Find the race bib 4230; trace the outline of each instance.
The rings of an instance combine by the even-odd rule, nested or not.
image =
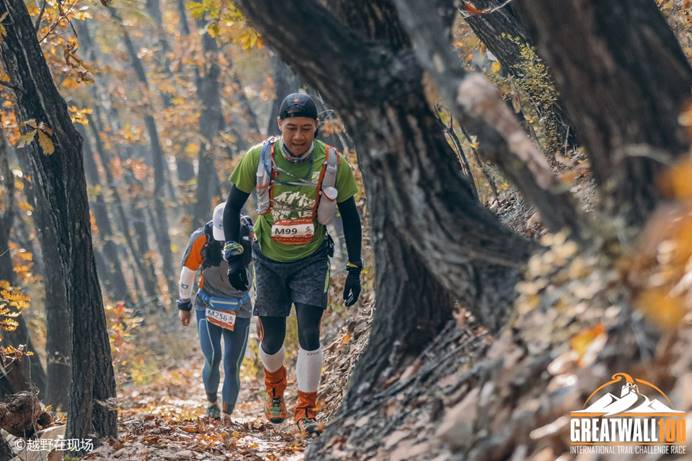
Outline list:
[[[271,230],[271,236],[273,240],[283,244],[292,245],[299,245],[309,243],[313,240],[314,234],[314,224],[312,218],[281,220],[274,223]]]

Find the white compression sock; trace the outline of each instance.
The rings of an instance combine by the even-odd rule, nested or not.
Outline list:
[[[265,352],[260,343],[259,352],[260,358],[266,370],[272,373],[280,369],[283,365],[285,353],[285,349],[283,345],[279,351],[273,354],[268,354]]]
[[[318,390],[323,359],[323,351],[321,347],[313,351],[307,351],[299,347],[296,367],[297,383],[298,390],[304,392],[315,392]]]

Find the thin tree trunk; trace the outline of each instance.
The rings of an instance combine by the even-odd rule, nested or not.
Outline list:
[[[276,120],[279,114],[279,107],[284,97],[291,93],[299,91],[300,83],[298,78],[293,72],[288,65],[283,62],[276,53],[272,53],[271,58],[273,73],[273,78],[275,90],[275,95],[268,121],[266,133],[267,136],[280,134]]]
[[[98,102],[94,108],[94,114],[87,117],[94,144],[95,149],[106,177],[106,184],[111,196],[111,204],[115,211],[115,217],[126,243],[131,258],[137,270],[133,272],[135,280],[139,278],[143,279],[144,291],[139,290],[141,299],[157,296],[158,290],[154,266],[150,260],[145,261],[136,245],[131,231],[130,220],[125,211],[124,203],[111,170],[111,160],[99,135],[104,129],[104,122]],[[85,22],[79,21],[77,26],[81,44],[84,48],[88,57],[92,61],[96,61],[98,51],[95,44],[91,38],[89,28]],[[95,101],[104,101],[103,97],[105,93],[100,77],[98,75],[93,90],[93,97]],[[114,111],[113,116],[107,119],[113,122],[119,120],[117,111]]]
[[[154,172],[154,193],[153,197],[154,205],[162,230],[157,236],[158,250],[162,257],[163,271],[171,300],[175,298],[177,290],[175,269],[176,265],[172,255],[166,204],[166,178],[170,176],[158,133],[157,123],[152,114],[153,107],[144,115],[144,122],[149,138],[153,160]],[[123,23],[122,19],[113,7],[108,7],[110,15],[118,24],[121,30],[122,38],[138,80],[146,97],[149,97],[149,87],[144,66],[138,56],[134,45]],[[174,196],[170,197],[175,200]]]
[[[113,228],[105,199],[106,187],[95,192],[92,198],[94,216],[98,230],[98,234],[102,243],[102,256],[107,284],[111,301],[125,300],[131,306],[134,302],[129,290],[122,269],[120,250],[114,239]],[[82,136],[83,141],[85,170],[88,180],[92,186],[99,186],[103,184],[100,177],[92,148],[85,130],[80,126],[78,130]]]
[[[553,71],[558,88],[581,142],[586,146],[594,176],[603,193],[606,209],[611,215],[620,216],[636,227],[642,224],[662,197],[656,185],[656,178],[675,158],[687,151],[691,143],[677,119],[683,104],[689,98],[692,85],[692,69],[673,33],[653,0],[635,0],[624,2],[613,0],[532,0],[514,2],[532,37],[536,37],[539,52]]]
[[[159,66],[165,75],[169,77],[173,76],[170,67],[170,60],[168,56],[171,50],[163,23],[163,18],[159,0],[147,0],[146,3],[147,10],[154,21],[156,27],[159,52],[158,57]],[[188,159],[184,153],[182,147],[176,156],[176,167],[178,180],[181,184],[188,182],[194,178],[194,166]],[[168,94],[161,91],[160,96],[162,100],[164,108],[170,108],[172,105],[172,97]]]
[[[124,234],[125,240],[139,273],[143,279],[147,296],[156,295],[158,291],[154,267],[150,260],[144,258],[139,240],[135,241],[131,231],[131,225],[133,220],[129,218],[125,212],[123,201],[117,188],[116,183],[111,171],[110,164],[110,159],[100,138],[99,133],[99,128],[103,129],[102,125],[99,120],[89,115],[88,118],[95,144],[96,150],[106,175],[106,180],[112,196],[112,205],[115,209],[122,233]],[[130,206],[129,209],[134,217],[135,210],[135,206]]]
[[[209,219],[214,185],[212,178],[216,173],[215,165],[212,148],[213,139],[223,128],[223,118],[219,84],[220,68],[218,64],[218,47],[214,38],[205,32],[202,36],[202,47],[204,54],[204,69],[196,69],[196,81],[197,95],[201,104],[201,113],[199,121],[199,130],[202,136],[198,157],[198,167],[196,199],[192,215],[192,229],[199,227]]]
[[[52,243],[57,250],[58,272],[62,277],[68,306],[71,306],[72,370],[66,438],[87,438],[95,432],[96,437],[117,435],[116,412],[103,404],[115,396],[115,383],[105,317],[92,248],[89,220],[89,209],[81,153],[81,138],[71,122],[66,103],[57,91],[37,40],[32,22],[24,3],[18,0],[3,0],[0,4],[0,15],[7,14],[6,36],[1,46],[3,61],[8,75],[15,86],[19,121],[35,120],[46,124],[52,130],[49,135],[55,151],[50,155],[34,141],[27,149],[38,190],[47,205],[47,216],[57,237]]]

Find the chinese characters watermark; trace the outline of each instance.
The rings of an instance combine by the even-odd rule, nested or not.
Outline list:
[[[30,451],[73,451],[88,452],[94,450],[93,439],[65,439],[61,438],[55,439],[32,439],[26,440],[19,438],[14,443],[15,447],[21,451],[25,450]]]

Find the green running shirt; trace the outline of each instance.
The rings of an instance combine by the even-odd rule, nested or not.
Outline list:
[[[281,262],[290,262],[300,260],[314,253],[323,243],[326,233],[326,228],[317,222],[316,215],[313,221],[315,231],[312,239],[309,243],[298,245],[283,244],[272,239],[271,232],[273,224],[278,220],[310,218],[315,201],[317,184],[325,157],[326,145],[321,141],[315,140],[312,165],[310,159],[300,163],[292,163],[285,159],[281,152],[281,140],[275,144],[275,162],[279,174],[272,186],[273,192],[270,212],[257,217],[254,227],[254,231],[263,255],[270,259]],[[256,185],[256,176],[262,145],[258,144],[249,149],[230,176],[230,181],[240,190],[246,193],[252,193]],[[345,158],[339,154],[339,162],[337,167],[336,188],[338,192],[337,203],[342,203],[356,194],[358,190],[353,170]]]

